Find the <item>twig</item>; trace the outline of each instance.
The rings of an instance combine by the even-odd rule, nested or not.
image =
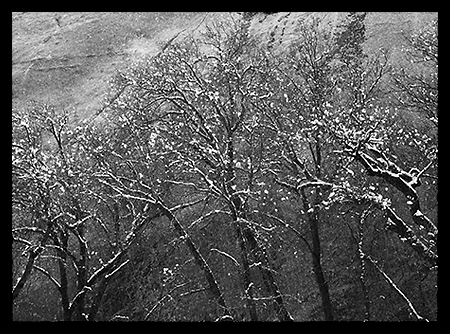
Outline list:
[[[430,159],[432,160],[417,174],[416,178],[418,179],[423,175],[425,171],[427,171],[434,161],[434,159]]]
[[[229,254],[227,253],[214,248],[212,248],[211,251],[214,251],[228,258],[233,261],[234,264],[238,267],[240,266],[238,261],[233,257]]]
[[[47,271],[44,269],[36,265],[33,265],[33,268],[42,273],[50,279],[55,285],[59,290],[61,287],[60,283]]]
[[[313,251],[312,248],[308,241],[299,231],[289,224],[285,222],[281,219],[277,217],[267,213],[261,212],[263,214],[268,217],[272,219],[279,224],[289,229],[295,233],[307,246],[309,250],[311,253],[312,255]]]
[[[172,288],[168,293],[158,300],[158,301],[147,314],[144,319],[144,321],[147,321],[150,316],[159,306],[167,297],[171,297],[171,295],[170,294],[175,291],[175,290],[184,286],[188,284],[190,282],[185,282],[183,283],[178,285]]]
[[[377,270],[383,276],[390,286],[394,288],[394,289],[402,298],[407,304],[410,311],[410,314],[414,316],[418,321],[424,321],[428,322],[428,319],[425,318],[418,314],[418,313],[411,302],[406,296],[397,286],[392,280],[377,264],[369,255],[365,254],[364,255],[364,259],[367,259]]]

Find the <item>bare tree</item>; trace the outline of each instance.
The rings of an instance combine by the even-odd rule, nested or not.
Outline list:
[[[270,267],[270,263],[253,227],[249,208],[252,200],[252,187],[258,172],[255,159],[251,154],[257,135],[255,116],[252,112],[252,101],[256,101],[262,78],[260,72],[265,60],[263,55],[247,35],[246,25],[236,25],[233,30],[223,24],[208,28],[201,42],[188,41],[184,44],[167,48],[164,53],[150,60],[145,67],[140,67],[124,75],[124,83],[134,82],[111,109],[113,116],[131,123],[135,135],[134,148],[142,144],[142,136],[137,134],[145,126],[151,126],[153,139],[150,145],[156,160],[164,161],[167,172],[165,180],[159,175],[153,182],[172,187],[172,191],[184,194],[176,199],[184,202],[187,195],[210,209],[189,224],[193,227],[216,216],[222,216],[231,222],[239,247],[242,269],[243,290],[251,320],[258,320],[254,292],[256,282],[252,276],[253,267],[261,273],[263,284],[272,298],[275,311],[280,320],[291,320]],[[220,253],[234,259],[230,252],[222,249]],[[145,115],[146,120],[134,114]],[[132,116],[127,110],[133,110]]]
[[[117,272],[127,264],[126,254],[130,246],[146,224],[153,218],[152,213],[136,215],[131,224],[131,228],[123,237],[123,243],[120,248],[104,257],[94,250],[103,242],[107,245],[110,235],[103,235],[97,243],[92,238],[93,234],[101,235],[101,231],[108,225],[95,202],[96,198],[88,194],[87,188],[92,185],[88,168],[88,156],[82,153],[81,143],[82,139],[78,137],[78,130],[71,130],[67,124],[68,114],[58,115],[50,106],[36,106],[25,114],[15,114],[13,141],[13,241],[26,246],[23,254],[28,254],[25,266],[13,288],[13,300],[17,297],[31,275],[36,271],[51,281],[60,295],[63,319],[94,320],[106,285]]]

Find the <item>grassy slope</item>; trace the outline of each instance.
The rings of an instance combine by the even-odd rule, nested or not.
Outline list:
[[[137,12],[115,13],[69,13],[48,12],[44,13],[21,12],[12,14],[12,83],[13,105],[22,106],[28,99],[36,99],[52,103],[64,108],[75,111],[80,118],[85,118],[94,113],[100,106],[107,93],[109,79],[115,70],[140,59],[146,55],[156,54],[164,43],[182,31],[179,38],[202,27],[207,23],[230,17],[229,13]],[[314,12],[281,12],[270,15],[258,14],[251,19],[250,32],[259,37],[273,49],[282,50],[297,37],[296,28],[300,21],[314,17],[324,18],[323,23],[333,29],[346,13]],[[382,46],[400,48],[403,31],[416,30],[438,14],[434,13],[369,13],[366,24],[369,40],[366,46],[370,53]]]

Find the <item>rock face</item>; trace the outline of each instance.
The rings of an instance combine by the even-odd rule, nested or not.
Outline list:
[[[116,70],[141,59],[145,56],[156,54],[171,38],[180,39],[190,34],[198,34],[209,23],[226,19],[243,19],[242,13],[213,13],[153,12],[149,13],[131,12],[94,13],[18,12],[12,14],[12,98],[14,107],[22,107],[30,98],[54,104],[59,107],[75,111],[78,117],[83,118],[90,116],[99,108],[107,93],[109,80]],[[249,23],[249,33],[258,37],[271,49],[281,53],[293,41],[297,38],[297,28],[302,21],[319,18],[324,29],[334,29],[348,13],[342,12],[277,12],[265,13],[259,12],[245,18]],[[395,13],[389,12],[379,13],[371,12],[366,16],[367,42],[365,46],[367,52],[373,52],[381,47],[389,49],[398,49],[402,46],[403,34],[420,29],[437,17],[437,13]]]
[[[114,71],[149,54],[155,54],[165,42],[181,31],[195,28],[202,20],[211,16],[214,21],[224,14],[212,15],[204,13],[39,13],[12,13],[12,80],[13,104],[20,105],[30,98],[49,102],[64,108],[75,108],[80,117],[89,116],[101,104],[108,88],[108,82]]]

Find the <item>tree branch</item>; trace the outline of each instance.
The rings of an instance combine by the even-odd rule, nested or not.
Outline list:
[[[238,267],[240,266],[239,262],[233,257],[227,253],[219,250],[215,248],[212,248],[211,251],[214,251],[228,258],[233,261],[234,264]]]
[[[425,318],[420,315],[419,314],[416,310],[411,302],[407,297],[397,286],[392,280],[378,265],[369,255],[365,254],[364,255],[364,259],[367,259],[376,269],[384,278],[389,285],[395,290],[406,303],[410,311],[410,315],[414,316],[418,321],[424,321],[428,322],[428,319]]]

